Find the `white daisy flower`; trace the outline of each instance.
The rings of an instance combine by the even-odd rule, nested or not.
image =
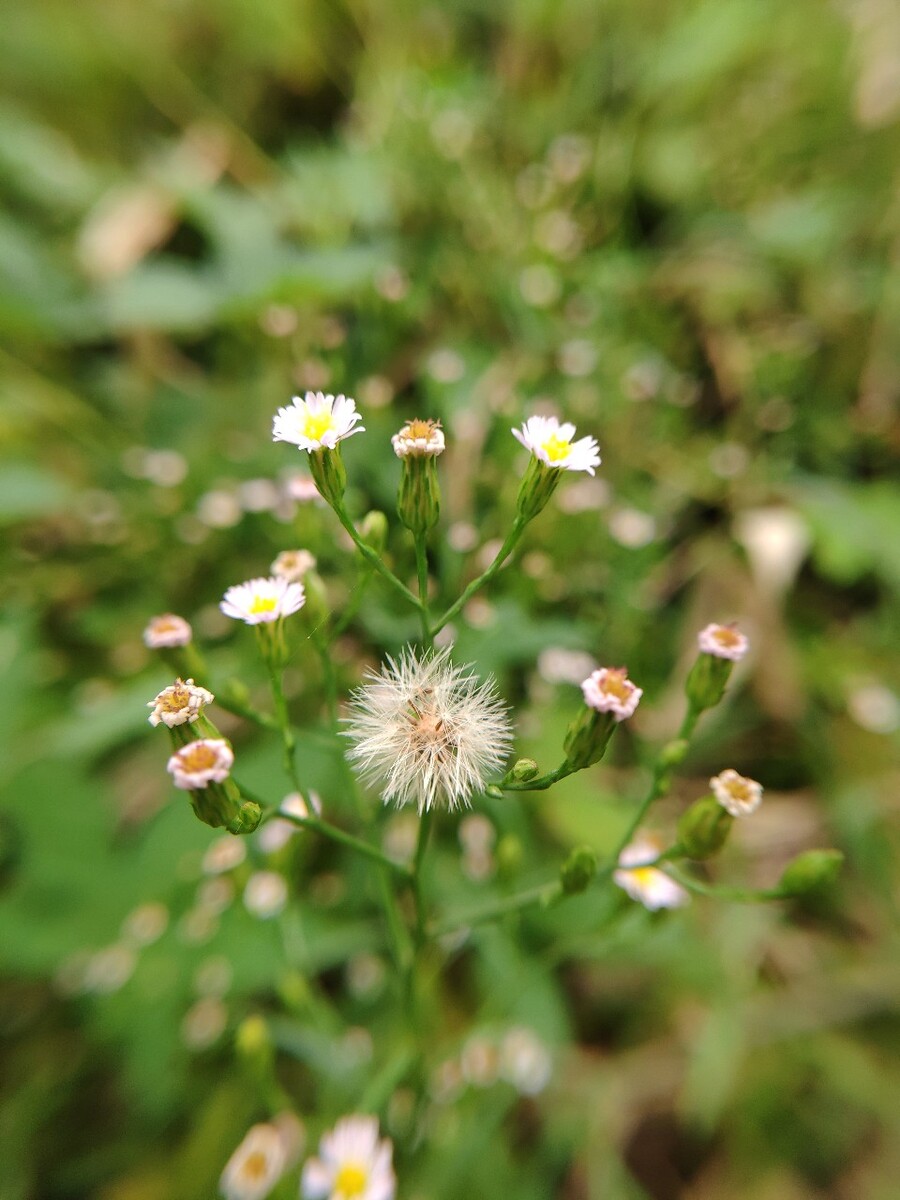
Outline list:
[[[355,401],[343,395],[324,394],[320,392],[307,392],[304,398],[293,397],[292,406],[280,408],[273,421],[273,440],[289,442],[309,452],[326,449],[333,450],[343,439],[365,430],[361,425],[357,426],[362,417],[356,410]]]
[[[175,614],[168,613],[152,617],[143,633],[143,639],[146,646],[152,649],[184,647],[192,641],[192,630],[190,624],[183,618]]]
[[[261,1200],[268,1195],[283,1174],[288,1164],[283,1136],[273,1124],[257,1124],[250,1129],[227,1163],[220,1179],[219,1188],[226,1200]]]
[[[417,419],[406,423],[397,434],[392,436],[392,445],[395,453],[399,458],[429,456],[436,457],[445,450],[445,438],[439,422],[431,420],[421,420]]]
[[[196,790],[205,788],[210,782],[222,782],[227,778],[234,761],[233,751],[224,739],[199,739],[181,748],[168,759],[167,770],[172,775],[174,786],[184,790]]]
[[[632,898],[653,911],[665,908],[681,907],[689,902],[689,896],[685,889],[656,867],[641,865],[655,861],[663,847],[655,838],[645,835],[640,835],[621,852],[618,862],[620,868],[613,873],[613,881]]]
[[[273,622],[298,611],[305,602],[305,591],[302,584],[290,581],[281,575],[267,578],[257,578],[231,587],[227,590],[219,607],[226,616],[242,620],[251,625]]]
[[[322,1136],[319,1146],[319,1156],[308,1160],[302,1170],[301,1193],[309,1200],[394,1200],[396,1179],[392,1166],[392,1142],[388,1139],[380,1140],[377,1117],[355,1115],[339,1119],[333,1130]]]
[[[421,813],[443,803],[451,810],[468,804],[471,796],[482,791],[491,777],[507,758],[512,742],[512,732],[506,706],[497,693],[492,680],[480,681],[471,666],[454,666],[450,661],[448,649],[419,656],[408,647],[397,660],[389,658],[379,674],[369,673],[368,682],[352,695],[346,735],[355,743],[349,754],[365,780],[380,787],[385,804],[394,800],[399,807],[413,802]]]
[[[291,582],[299,582],[306,573],[316,567],[317,560],[310,552],[304,549],[282,551],[273,562],[270,567],[273,576],[282,577]]]
[[[732,817],[743,817],[751,814],[761,805],[763,788],[757,781],[740,775],[736,770],[729,768],[709,780],[710,786],[716,799]]]
[[[627,668],[622,668],[601,668],[593,672],[581,685],[585,701],[590,707],[598,711],[611,713],[619,722],[634,714],[643,691],[627,678]]]
[[[585,471],[592,475],[601,461],[597,441],[591,437],[585,437],[573,443],[576,427],[570,423],[560,424],[556,417],[531,416],[524,424],[521,430],[512,429],[513,436],[534,456],[548,467],[574,471]]]
[[[698,645],[701,652],[736,662],[741,660],[745,655],[749,647],[749,640],[732,624],[717,624],[713,623],[706,626],[698,635]]]
[[[196,721],[205,706],[213,702],[215,696],[207,690],[195,684],[193,679],[182,681],[179,677],[174,684],[162,690],[147,706],[154,709],[147,720],[155,727],[163,722],[168,728]]]

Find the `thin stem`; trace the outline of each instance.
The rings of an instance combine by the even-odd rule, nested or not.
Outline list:
[[[328,639],[331,643],[346,630],[355,618],[361,606],[367,587],[373,576],[373,568],[366,560],[359,571],[357,582],[348,601],[344,606],[340,617],[332,626],[328,633]]]
[[[261,727],[274,732],[281,732],[281,727],[278,721],[268,714],[259,712],[231,698],[223,698],[217,693],[215,699],[216,705],[226,711],[255,723]]]
[[[270,815],[286,820],[303,828],[309,828],[331,840],[348,848],[370,859],[408,882],[411,878],[410,868],[391,859],[376,847],[315,816],[299,817],[281,810],[277,810]],[[241,788],[242,793],[246,795],[245,789]]]
[[[313,633],[313,642],[321,662],[326,707],[332,732],[338,729],[337,711],[337,686],[334,665],[331,655],[328,641],[318,633]]]
[[[517,515],[510,531],[493,561],[483,573],[469,583],[460,596],[441,616],[431,629],[431,636],[435,635],[451,620],[458,614],[475,592],[492,580],[499,571],[521,537],[527,523],[521,516]]]
[[[421,815],[415,853],[413,861],[411,875],[416,913],[416,947],[421,946],[425,939],[427,914],[422,884],[422,869],[434,815],[433,810],[427,810]]]
[[[741,903],[759,903],[786,898],[780,888],[766,889],[748,889],[718,886],[704,883],[672,866],[669,862],[663,868],[664,873],[689,891],[705,896]]]
[[[422,609],[419,600],[386,565],[377,553],[362,540],[353,523],[343,506],[333,508],[341,524],[350,536],[359,552],[390,585],[418,609]]]
[[[504,791],[538,791],[547,789],[557,782],[573,774],[573,770],[567,762],[563,763],[551,772],[547,774],[525,782],[520,782],[501,783],[497,785]]]
[[[296,767],[294,756],[296,741],[290,722],[286,699],[284,694],[280,670],[267,659],[271,690],[276,713],[276,718],[282,735],[284,768],[296,790],[302,791]]]
[[[428,572],[426,542],[425,535],[417,533],[414,538],[418,584],[420,613],[422,626],[422,639],[425,646],[429,648],[433,646],[433,637],[430,627],[430,618],[428,608]]]
[[[432,937],[438,937],[472,927],[524,909],[540,903],[546,905],[559,898],[563,895],[562,885],[557,881],[537,886],[517,894],[503,898],[466,913],[457,915],[434,924],[427,930]]]

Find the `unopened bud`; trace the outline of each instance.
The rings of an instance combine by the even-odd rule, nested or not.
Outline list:
[[[572,771],[581,770],[598,762],[603,756],[617,723],[615,716],[612,712],[601,712],[586,706],[571,723],[565,737],[564,746],[567,766]]]
[[[537,763],[531,759],[519,759],[507,773],[503,780],[503,784],[514,783],[524,783],[532,780],[540,774],[540,769]]]
[[[681,817],[678,823],[678,843],[686,856],[693,859],[702,860],[710,857],[719,851],[726,841],[734,819],[712,795],[707,795],[694,803]]]
[[[489,784],[484,788],[485,795],[494,799],[502,799],[505,797],[501,787],[495,784]]]
[[[790,863],[783,873],[779,887],[784,896],[798,896],[831,884],[837,877],[843,864],[844,856],[840,850],[832,849],[813,850],[802,853]]]
[[[440,496],[435,457],[431,455],[417,455],[411,454],[403,458],[397,504],[397,512],[402,523],[413,533],[419,535],[424,534],[437,523],[440,513]]]
[[[590,885],[596,875],[597,867],[597,858],[595,852],[589,847],[583,846],[575,848],[561,868],[560,877],[563,892],[568,895],[576,894],[585,891]]]
[[[340,446],[333,449],[325,449],[313,450],[309,455],[310,470],[314,481],[321,495],[334,508],[340,508],[346,485],[346,473],[341,455]]]
[[[700,652],[689,673],[685,683],[685,692],[692,708],[699,711],[713,707],[721,701],[734,664],[731,660]]]
[[[359,526],[359,533],[362,541],[377,553],[382,554],[386,546],[388,537],[388,522],[384,513],[378,510],[371,510],[365,516]]]
[[[250,834],[259,826],[262,816],[262,810],[256,802],[250,801],[245,801],[241,804],[236,816],[226,825],[227,831],[237,836]]]

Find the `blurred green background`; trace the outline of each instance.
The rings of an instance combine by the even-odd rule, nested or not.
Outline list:
[[[399,1031],[371,871],[304,836],[272,854],[255,843],[220,887],[201,859],[217,838],[167,786],[164,739],[147,729],[145,704],[171,677],[140,641],[149,615],[172,610],[190,618],[217,675],[263,684],[250,639],[217,613],[224,587],[263,572],[281,548],[310,547],[338,612],[354,588],[354,563],[332,514],[290,492],[304,456],[271,441],[271,414],[297,390],[344,391],[357,398],[368,432],[346,444],[351,511],[392,510],[398,472],[388,436],[413,415],[443,420],[444,524],[432,568],[448,601],[509,522],[523,456],[508,430],[533,411],[557,412],[599,439],[604,462],[595,480],[573,475],[527,535],[517,563],[455,623],[458,656],[494,673],[516,710],[520,749],[553,766],[588,663],[627,664],[645,699],[610,760],[545,794],[493,803],[488,826],[444,819],[431,889],[444,910],[546,879],[574,843],[612,847],[644,782],[647,750],[674,731],[696,631],[709,620],[737,619],[754,644],[722,708],[707,718],[658,826],[666,830],[713,773],[732,765],[766,785],[763,810],[739,828],[714,877],[766,887],[798,850],[836,844],[848,857],[838,888],[802,905],[749,908],[703,901],[661,918],[601,892],[475,933],[434,985],[429,1069],[456,1083],[419,1107],[401,1086],[380,1114],[396,1145],[401,1198],[485,1196],[682,1200],[892,1200],[900,1177],[896,859],[900,694],[900,373],[900,10],[892,0],[554,0],[400,0],[19,1],[0,22],[0,400],[4,719],[0,725],[1,1200],[149,1200],[208,1196],[247,1125],[268,1115],[234,1055],[233,1032],[250,1012],[269,1015],[283,1087],[312,1131],[362,1103],[370,1080],[397,1060]],[[289,676],[305,777],[337,821],[345,816],[338,754],[322,732],[320,668],[304,643]],[[335,652],[343,690],[417,628],[377,584]],[[457,1064],[519,1025],[534,1031],[554,1061],[548,1088],[533,1097]],[[277,920],[257,921],[234,897],[252,865],[283,871],[299,896]],[[226,718],[245,776],[274,801],[285,791],[276,746]],[[342,1018],[338,1029],[309,1021],[305,980],[317,980]],[[373,833],[402,844],[410,829],[372,801]],[[412,574],[409,543],[394,529],[393,565]],[[296,1171],[277,1195],[296,1195]]]

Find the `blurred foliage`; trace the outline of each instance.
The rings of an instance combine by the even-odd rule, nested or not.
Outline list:
[[[313,1132],[379,1094],[404,1196],[602,1197],[889,1200],[898,1174],[897,804],[900,380],[900,18],[891,0],[679,0],[386,3],[382,0],[224,0],[134,5],[45,0],[8,6],[0,27],[4,80],[0,103],[0,411],[3,624],[0,657],[9,703],[0,731],[2,1200],[146,1200],[211,1195],[230,1151],[267,1109],[234,1060],[233,1032],[246,1014],[269,1014],[283,1087]],[[517,711],[521,751],[551,766],[580,694],[566,679],[575,652],[627,666],[646,694],[634,727],[652,742],[671,735],[696,630],[709,619],[739,618],[755,649],[722,709],[706,718],[664,821],[670,821],[727,764],[763,781],[768,797],[720,869],[767,886],[799,849],[835,843],[849,858],[840,886],[826,898],[765,910],[702,903],[662,918],[591,892],[555,910],[476,930],[433,985],[429,1070],[458,1056],[470,1036],[524,1024],[552,1047],[555,1075],[543,1096],[522,1099],[506,1084],[471,1088],[421,1114],[383,1083],[402,1056],[392,988],[347,982],[386,963],[372,871],[312,839],[296,838],[273,858],[300,896],[276,922],[260,922],[227,898],[211,918],[201,857],[215,839],[168,789],[159,740],[147,737],[145,702],[170,679],[140,641],[153,612],[183,612],[207,649],[215,678],[264,684],[246,636],[218,618],[225,586],[264,571],[281,548],[309,547],[338,609],[348,601],[356,567],[330,513],[288,495],[303,458],[270,440],[271,413],[305,387],[355,395],[368,431],[346,445],[351,510],[392,509],[398,473],[388,436],[412,415],[443,420],[446,527],[432,569],[448,600],[510,519],[522,454],[507,431],[535,408],[560,412],[600,439],[604,463],[596,480],[567,480],[490,596],[472,602],[455,628],[459,656],[495,673]],[[491,803],[487,811],[511,867],[485,880],[460,874],[459,819],[443,820],[431,885],[441,909],[456,910],[546,877],[576,843],[611,848],[641,787],[640,747],[622,735],[614,759],[540,796]],[[338,820],[348,805],[339,758],[321,734],[319,663],[305,642],[290,674],[305,776]],[[337,652],[341,687],[416,630],[377,583]],[[231,723],[245,779],[274,800],[283,790],[276,747]],[[167,931],[140,949],[127,915],[146,903],[165,906]],[[270,857],[254,841],[225,891]],[[391,561],[412,576],[411,547],[394,527]],[[402,833],[402,817],[372,812],[373,832]],[[343,1015],[335,1029],[319,993]]]

